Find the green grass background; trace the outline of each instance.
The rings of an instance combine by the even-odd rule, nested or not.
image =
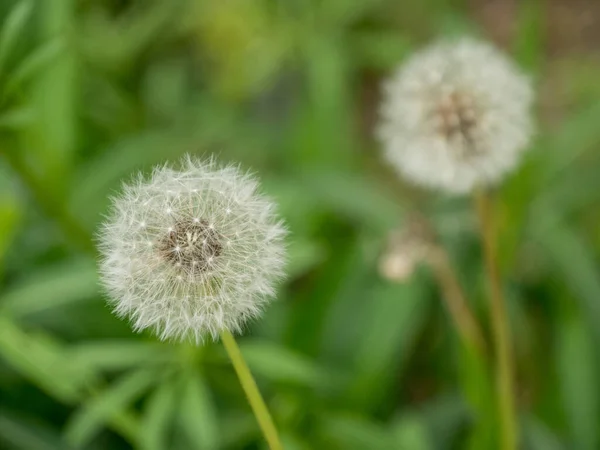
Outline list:
[[[133,172],[192,153],[241,163],[261,176],[265,190],[276,199],[291,231],[289,277],[262,320],[254,322],[239,342],[276,419],[288,450],[496,449],[498,426],[489,370],[463,350],[427,266],[403,283],[386,282],[376,270],[388,231],[401,226],[414,208],[430,218],[448,249],[472,305],[487,330],[487,296],[477,226],[470,200],[419,191],[392,179],[373,137],[380,80],[409,54],[433,38],[467,33],[491,40],[511,54],[535,81],[537,134],[521,167],[494,193],[500,232],[500,262],[514,336],[522,449],[537,450],[597,450],[600,446],[599,339],[600,335],[600,6],[597,1],[527,0],[519,1],[367,0],[0,0],[0,448],[29,450],[110,449],[265,449],[254,419],[221,345],[162,344],[149,334],[133,334],[127,323],[111,315],[98,286],[93,236],[108,205],[108,199]]]

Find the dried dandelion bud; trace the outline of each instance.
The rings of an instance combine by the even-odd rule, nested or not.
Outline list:
[[[488,185],[497,182],[516,165],[531,136],[532,127],[530,110],[533,96],[529,81],[508,58],[491,46],[471,39],[464,38],[458,41],[442,42],[429,47],[410,58],[386,83],[381,111],[382,121],[377,133],[384,146],[387,159],[404,176],[416,183],[454,193],[466,193],[478,185]]]
[[[391,281],[402,282],[408,280],[412,275],[415,269],[416,263],[415,258],[410,254],[405,252],[400,249],[395,249],[394,252],[387,253],[380,259],[379,268],[381,276]]]
[[[203,162],[187,157],[183,163],[183,170],[176,171],[166,166],[156,168],[148,182],[140,176],[133,183],[124,185],[122,195],[114,199],[112,210],[100,233],[101,269],[102,280],[117,315],[130,318],[136,330],[153,329],[161,339],[200,340],[208,334],[215,338],[223,329],[239,333],[246,321],[259,315],[263,306],[274,293],[274,284],[283,274],[285,228],[276,216],[274,204],[258,192],[258,182],[233,166],[220,167],[213,161]]]
[[[417,266],[422,262],[426,260],[434,247],[429,228],[418,218],[411,218],[408,222],[402,229],[393,231],[389,234],[386,248],[379,261],[379,269],[381,276],[391,281],[402,282],[408,280],[412,275]]]

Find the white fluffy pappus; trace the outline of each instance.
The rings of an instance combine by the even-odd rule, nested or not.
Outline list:
[[[501,180],[504,175],[515,167],[532,134],[531,109],[533,94],[529,79],[521,73],[514,63],[492,46],[469,38],[438,42],[415,54],[385,82],[381,110],[381,120],[377,133],[384,147],[387,159],[404,177],[418,184],[457,194],[469,192],[477,186],[491,185]]]
[[[202,161],[187,157],[182,162],[181,172],[166,166],[156,167],[148,181],[141,175],[124,186],[122,194],[114,198],[112,208],[99,234],[101,257],[100,270],[102,282],[118,315],[130,319],[136,332],[150,327],[161,339],[202,341],[208,334],[216,339],[222,329],[240,333],[246,321],[260,315],[263,307],[275,293],[275,282],[283,276],[286,229],[276,215],[274,203],[259,193],[257,180],[233,166],[220,166],[212,160]]]

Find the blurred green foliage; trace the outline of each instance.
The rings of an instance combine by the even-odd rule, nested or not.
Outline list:
[[[402,284],[383,280],[376,269],[388,230],[402,225],[409,212],[417,208],[430,218],[451,254],[474,309],[485,324],[487,301],[475,220],[469,200],[419,192],[395,182],[379,161],[379,149],[372,136],[381,79],[422,43],[442,34],[471,33],[500,41],[535,78],[538,91],[538,135],[521,168],[497,192],[502,272],[509,301],[518,369],[518,400],[523,450],[600,449],[600,395],[597,384],[600,341],[600,130],[599,37],[584,26],[600,25],[600,5],[589,0],[558,12],[560,0],[487,3],[443,0],[289,0],[128,0],[0,0],[0,448],[29,450],[102,449],[264,449],[260,433],[221,346],[210,343],[201,347],[161,343],[150,335],[136,335],[106,307],[97,283],[93,235],[111,196],[133,172],[190,152],[238,162],[258,172],[291,229],[289,277],[277,300],[241,339],[241,346],[283,434],[286,450],[493,449],[497,430],[488,370],[462,348],[427,267]],[[582,17],[581,32],[569,31]]]

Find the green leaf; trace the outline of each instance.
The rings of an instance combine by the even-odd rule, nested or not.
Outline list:
[[[563,314],[558,327],[556,357],[563,403],[572,435],[575,448],[582,450],[593,450],[598,448],[599,441],[598,424],[600,409],[598,383],[598,376],[595,346],[589,332],[576,314]]]
[[[385,71],[390,70],[398,65],[413,50],[410,37],[398,30],[389,31],[385,30],[378,30],[374,31],[364,31],[353,33],[351,44],[355,50],[356,58],[361,66]]]
[[[385,231],[398,224],[402,216],[403,208],[397,201],[381,188],[379,181],[366,177],[360,173],[336,172],[330,171],[326,173],[312,171],[309,175],[305,175],[304,180],[306,195],[313,195],[318,202],[341,216],[380,232]]]
[[[19,130],[31,125],[35,120],[35,111],[30,108],[26,107],[21,107],[0,113],[0,128],[4,128],[10,130]]]
[[[291,279],[302,275],[320,263],[325,259],[325,248],[320,244],[312,240],[304,239],[292,239],[288,247],[288,254],[289,262],[286,268],[287,275]]]
[[[80,212],[80,217],[86,224],[95,225],[108,202],[108,198],[113,188],[118,188],[120,180],[129,179],[135,171],[139,170],[164,161],[167,157],[176,158],[188,151],[196,137],[178,137],[177,133],[165,131],[150,131],[140,133],[139,135],[122,138],[119,143],[110,148],[105,149],[95,158],[90,158],[86,164],[81,167],[76,175],[74,183],[79,188],[72,192],[71,210]]]
[[[72,303],[92,298],[98,294],[98,286],[96,266],[90,260],[74,260],[49,268],[41,269],[19,283],[0,297],[0,310],[15,317],[24,317],[29,315],[46,311],[50,309],[63,307]]]
[[[433,448],[440,450],[449,450],[455,448],[457,438],[462,434],[464,427],[468,422],[471,413],[462,398],[457,395],[450,394],[438,396],[424,404],[420,404],[418,410],[426,422],[430,431],[429,436],[432,442]]]
[[[70,444],[81,447],[89,443],[98,432],[106,425],[107,421],[118,417],[128,409],[131,404],[137,400],[153,385],[159,382],[162,374],[154,369],[140,369],[123,376],[102,391],[85,402],[81,408],[75,412],[65,429],[65,437]]]
[[[544,22],[545,16],[544,12],[545,6],[540,0],[527,1],[519,4],[517,15],[517,29],[516,36],[514,40],[514,51],[517,61],[530,70],[538,72],[541,66],[542,60],[544,56],[544,45],[545,31],[548,25]]]
[[[166,450],[171,448],[169,441],[169,431],[172,425],[173,412],[175,410],[177,398],[177,385],[173,382],[166,382],[162,384],[151,394],[146,403],[145,410],[141,425],[144,431],[141,434],[141,443],[140,448],[143,450]]]
[[[356,355],[356,350],[363,338],[364,334],[362,327],[347,326],[349,322],[353,324],[357,317],[363,317],[369,314],[371,306],[365,299],[371,292],[373,281],[373,272],[377,262],[381,248],[379,239],[374,241],[364,236],[350,236],[342,237],[343,243],[339,242],[339,248],[333,247],[323,269],[319,271],[322,277],[315,289],[307,293],[307,301],[315,303],[312,311],[313,318],[297,325],[297,338],[298,342],[307,341],[306,329],[316,330],[315,322],[323,330],[316,345],[320,348],[319,359],[343,366],[351,365]],[[323,308],[323,304],[328,308]]]
[[[367,16],[382,7],[383,0],[331,0],[326,2],[321,3],[318,15],[328,22],[330,29],[342,28],[349,25]]]
[[[12,50],[17,38],[22,32],[25,25],[31,14],[33,7],[33,2],[29,0],[22,0],[14,6],[2,25],[0,33],[0,76],[2,75],[3,69],[10,52]]]
[[[121,341],[106,341],[82,343],[75,344],[69,348],[70,358],[83,367],[87,367],[95,371],[111,371],[128,369],[143,365],[151,364],[166,363],[174,359],[173,350],[171,346],[152,342],[146,342],[127,340]]]
[[[337,339],[343,334],[356,331],[355,327],[347,327],[347,323],[339,324],[345,328],[341,331],[335,327],[339,322],[334,321],[340,316],[334,309],[348,298],[355,300],[352,288],[357,284],[357,280],[362,281],[364,272],[368,266],[362,253],[356,234],[345,229],[342,233],[333,231],[328,237],[329,256],[322,266],[315,272],[310,281],[311,289],[303,289],[293,297],[289,317],[286,324],[285,337],[289,347],[308,355],[316,355],[323,350],[329,350],[335,346],[324,360],[338,362],[334,359],[341,354],[339,347],[346,349],[345,344],[347,340],[344,335],[341,342]],[[348,309],[341,308],[344,313]]]
[[[396,448],[400,449],[421,450],[431,450],[434,448],[429,439],[427,426],[423,418],[416,414],[405,414],[396,419],[391,425],[391,429]]]
[[[64,41],[58,38],[44,44],[39,48],[35,50],[26,57],[7,78],[3,95],[8,96],[23,83],[29,80],[56,59],[65,49]]]
[[[77,55],[73,47],[68,47],[41,71],[37,74],[31,88],[31,105],[35,109],[37,120],[24,136],[27,146],[34,150],[39,166],[44,168],[43,176],[49,190],[57,197],[65,195],[68,188],[67,183],[70,179],[74,152],[77,145],[79,105],[78,99],[80,83]],[[54,2],[39,2],[39,31],[43,40],[64,39],[66,43],[75,22],[76,0],[63,0]]]
[[[430,20],[434,22],[433,24],[439,35],[450,37],[469,35],[473,36],[478,34],[477,24],[466,15],[455,9],[451,3],[443,1],[436,1],[429,7],[435,11]]]
[[[2,272],[1,268],[3,264],[2,263],[3,258],[11,243],[21,216],[20,206],[16,200],[7,196],[0,196],[0,273]]]
[[[302,47],[305,66],[307,93],[302,97],[305,101],[296,108],[297,112],[293,118],[290,143],[291,147],[287,151],[295,166],[312,169],[325,167],[334,168],[349,167],[357,150],[358,139],[357,127],[347,126],[355,109],[352,83],[352,70],[346,48],[337,36],[324,36],[312,32],[302,43]]]
[[[253,372],[271,381],[290,383],[294,383],[313,387],[327,385],[332,379],[322,369],[315,365],[312,361],[277,344],[255,340],[243,340],[240,344],[243,355]]]
[[[569,215],[587,208],[593,208],[600,200],[600,177],[598,177],[598,163],[593,160],[590,164],[567,171],[553,183],[545,188],[540,193],[534,205],[529,204],[529,209],[541,208],[552,209],[560,212],[561,216],[568,217]],[[535,217],[535,211],[531,216]]]
[[[69,450],[71,447],[66,444],[57,434],[48,427],[43,426],[36,422],[20,418],[17,414],[13,414],[4,409],[0,413],[0,443],[5,443],[11,448],[22,450]]]
[[[285,450],[310,450],[311,448],[309,443],[307,443],[305,438],[297,434],[292,434],[291,432],[281,431],[280,435],[282,446]]]
[[[473,422],[470,431],[467,448],[475,450],[481,448],[493,447],[495,442],[498,442],[497,428],[497,419],[495,402],[495,387],[488,363],[479,352],[461,345],[460,352],[460,367],[459,367],[464,394],[469,405],[470,412],[473,418]]]
[[[318,207],[318,199],[313,196],[306,195],[305,189],[305,182],[299,177],[290,174],[282,175],[265,174],[261,179],[262,190],[273,199],[275,200],[278,206],[278,211],[281,216],[285,218],[286,224],[290,229],[292,245],[295,238],[301,241],[311,235],[315,226],[318,226],[319,215],[323,214],[323,208]]]
[[[76,399],[82,387],[89,378],[89,373],[82,370],[67,358],[67,354],[60,344],[49,336],[39,333],[34,335],[25,332],[7,317],[0,316],[0,356],[11,366],[24,377],[28,379],[45,391],[63,401],[70,402]]]
[[[192,123],[179,124],[167,129],[156,128],[144,131],[139,134],[121,137],[117,143],[103,149],[97,157],[91,158],[79,168],[73,183],[77,188],[72,191],[69,201],[69,210],[76,211],[79,221],[89,226],[95,226],[108,205],[110,196],[117,191],[121,182],[130,180],[137,171],[148,169],[153,165],[168,161],[173,162],[183,155],[197,149],[205,149],[220,146],[232,139],[231,129],[236,129],[235,137],[243,139],[250,132],[248,128],[243,128],[229,112],[222,112],[214,102],[208,101],[199,105],[194,112],[194,119]],[[248,143],[244,141],[244,147],[248,150]]]
[[[289,54],[293,33],[289,29],[297,25],[282,14],[271,15],[264,1],[249,2],[234,0],[226,2],[195,2],[190,15],[196,18],[194,26],[197,31],[198,41],[213,64],[207,69],[211,76],[209,87],[213,88],[219,95],[229,100],[241,100],[264,91],[265,86],[278,82],[273,78],[278,74],[283,63]],[[247,45],[250,40],[253,45]]]
[[[555,182],[557,176],[561,175],[564,171],[572,167],[574,162],[585,152],[595,147],[600,139],[600,129],[597,125],[597,119],[600,114],[600,104],[596,102],[573,115],[555,131],[547,133],[539,146],[543,151],[539,151],[539,164],[543,172],[543,185],[550,185]]]
[[[573,230],[548,211],[538,210],[536,218],[536,224],[532,228],[532,236],[540,245],[540,251],[544,252],[555,272],[555,277],[563,281],[566,286],[578,301],[586,321],[589,325],[590,330],[593,330],[596,343],[600,343],[600,297],[600,277],[598,273],[594,255],[592,254],[590,245],[583,240],[579,233]]]
[[[325,448],[338,448],[346,450],[390,450],[398,447],[394,445],[394,436],[380,425],[363,418],[349,415],[330,417],[322,417],[319,421],[319,430],[323,440],[327,444]]]
[[[219,436],[219,440],[221,444],[221,448],[246,448],[258,439],[260,439],[260,434],[255,417],[250,414],[240,412],[230,411],[227,415],[223,415],[220,421],[221,423],[220,429],[227,430],[227,433],[220,432]]]
[[[567,447],[563,445],[557,436],[546,426],[536,418],[532,416],[527,416],[523,422],[522,426],[524,446],[524,450],[567,450]]]
[[[220,435],[218,413],[210,394],[209,390],[204,381],[198,373],[189,372],[183,381],[183,395],[180,407],[180,413],[179,418],[182,429],[188,438],[192,448],[208,450],[212,450],[220,448]]]
[[[80,23],[77,32],[80,50],[84,53],[85,57],[101,67],[115,71],[124,71],[129,69],[143,51],[154,41],[164,37],[163,30],[172,18],[175,17],[174,13],[179,6],[178,2],[147,2],[143,8],[136,8],[136,14],[124,14],[117,20],[104,16],[97,10],[91,14],[85,15],[80,15]]]
[[[144,102],[149,113],[160,119],[168,121],[175,119],[180,116],[180,112],[185,108],[188,100],[187,89],[189,88],[188,84],[186,68],[183,60],[173,58],[166,61],[159,61],[150,66],[147,70],[147,74],[144,79],[143,88],[143,94]]]
[[[355,373],[350,396],[365,409],[376,406],[391,388],[390,384],[394,382],[402,371],[402,367],[413,350],[416,338],[424,323],[429,306],[422,281],[417,276],[405,284],[381,283],[372,294],[367,296],[370,304],[368,315],[362,318],[363,337],[356,350]]]

